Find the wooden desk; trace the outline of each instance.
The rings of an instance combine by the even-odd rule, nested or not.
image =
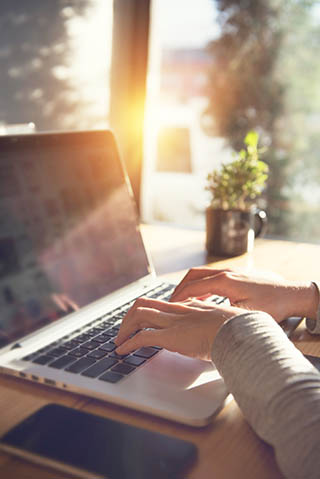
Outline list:
[[[272,449],[258,438],[244,419],[235,402],[231,401],[209,425],[200,429],[184,426],[87,398],[10,378],[1,375],[0,380],[0,435],[35,410],[51,401],[81,409],[139,426],[189,440],[198,446],[198,459],[192,468],[184,475],[184,479],[242,479],[277,479],[282,477],[277,467]],[[320,246],[291,242],[257,239],[253,253],[230,259],[222,259],[207,258],[204,247],[204,233],[157,226],[143,226],[143,233],[152,255],[156,269],[159,274],[168,274],[170,278],[181,279],[185,270],[192,266],[197,266],[209,263],[220,268],[235,268],[250,272],[256,271],[280,274],[292,279],[320,279],[319,263],[320,253]],[[62,479],[70,477],[35,466],[1,453],[0,458],[0,479]],[[320,340],[308,334],[302,325],[295,334],[294,339],[298,348],[307,353],[320,356]]]

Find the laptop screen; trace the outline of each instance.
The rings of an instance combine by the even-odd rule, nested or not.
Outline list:
[[[137,216],[131,192],[119,158],[112,134],[106,131],[30,135],[11,137],[0,137],[0,346],[16,341],[21,337],[136,280],[145,276],[150,272],[147,258],[137,223]]]

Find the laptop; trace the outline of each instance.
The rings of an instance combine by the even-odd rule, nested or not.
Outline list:
[[[225,385],[214,366],[208,362],[186,357],[157,347],[143,348],[125,357],[117,357],[113,341],[122,319],[137,297],[144,295],[167,300],[170,296],[173,286],[161,282],[156,276],[143,243],[131,188],[117,149],[113,134],[109,131],[62,132],[0,137],[0,372],[27,380],[98,399],[192,426],[204,426],[221,409],[227,396]]]

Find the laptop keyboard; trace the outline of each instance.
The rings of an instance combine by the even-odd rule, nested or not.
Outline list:
[[[143,347],[127,355],[121,356],[115,352],[116,346],[113,340],[117,336],[122,319],[134,303],[134,300],[94,320],[88,325],[71,333],[23,358],[23,360],[57,369],[63,370],[90,378],[94,378],[111,383],[116,383],[134,371],[158,353],[162,349],[156,346],[150,347]],[[169,300],[175,286],[164,283],[145,294],[146,297],[164,300]],[[217,303],[223,302],[225,298],[217,297],[212,300]]]

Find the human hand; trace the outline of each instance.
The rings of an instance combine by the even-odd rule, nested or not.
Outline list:
[[[213,304],[195,300],[188,300],[182,303],[171,303],[145,298],[139,298],[132,307],[124,318],[115,342],[118,347],[116,353],[123,355],[142,347],[149,346],[159,346],[171,351],[205,360],[211,360],[211,351],[214,339],[221,325],[228,319],[244,311],[240,309],[228,306],[217,306]]]
[[[206,267],[191,269],[176,288],[171,297],[171,301],[182,301],[192,297],[203,298],[212,294],[215,294],[228,297],[230,301],[231,305],[250,310],[259,310],[267,312],[278,322],[291,316],[300,316],[315,319],[319,299],[319,295],[316,286],[309,282],[294,282],[283,279],[271,280],[259,277],[249,276],[228,270],[219,270]]]

